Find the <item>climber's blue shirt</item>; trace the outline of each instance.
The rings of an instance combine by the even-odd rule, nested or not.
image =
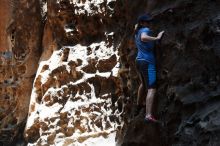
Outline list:
[[[138,53],[136,59],[139,60],[145,60],[150,63],[155,63],[155,58],[153,49],[154,47],[154,41],[145,42],[141,41],[141,33],[145,33],[150,36],[152,35],[152,31],[148,28],[147,27],[139,29],[138,33],[135,36],[135,42],[138,49]]]

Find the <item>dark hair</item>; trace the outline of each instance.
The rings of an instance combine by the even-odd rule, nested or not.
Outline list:
[[[140,29],[144,27],[143,25],[140,25],[144,22],[148,22],[146,23],[152,22],[153,18],[150,14],[146,13],[141,15],[140,15],[137,20],[137,26],[135,27],[134,34],[137,34],[139,30]]]
[[[138,23],[143,22],[149,22],[153,20],[153,18],[150,14],[146,13],[147,14],[140,15],[137,20]]]
[[[135,36],[141,28],[146,27],[144,26],[140,23],[145,22],[147,21],[142,21],[136,24],[138,26],[135,26],[134,33]]]

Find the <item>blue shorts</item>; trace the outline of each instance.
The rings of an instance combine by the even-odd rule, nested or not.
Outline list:
[[[151,89],[152,88],[156,88],[156,65],[148,62],[144,60],[136,60],[136,64],[137,70],[141,79],[142,83],[143,83],[145,88]]]

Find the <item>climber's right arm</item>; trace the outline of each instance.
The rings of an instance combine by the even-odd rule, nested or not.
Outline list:
[[[141,41],[145,42],[152,41],[160,40],[164,32],[165,31],[161,31],[157,36],[158,37],[152,37],[148,35],[146,34],[148,33],[143,32],[141,35]]]

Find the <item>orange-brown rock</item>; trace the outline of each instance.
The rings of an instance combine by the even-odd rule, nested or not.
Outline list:
[[[2,56],[2,53],[9,50],[11,46],[11,44],[9,43],[14,36],[8,35],[7,30],[8,26],[10,25],[13,20],[12,17],[13,13],[12,13],[14,6],[15,8],[15,3],[11,2],[12,3],[7,2],[9,1],[1,0],[0,11],[1,20],[0,23],[0,52]],[[1,55],[1,62],[3,58],[2,57]]]
[[[97,63],[97,60],[95,59],[91,59],[88,61],[88,65],[82,68],[83,71],[87,73],[96,73],[97,69],[96,67]]]
[[[42,20],[40,12],[41,10],[39,1],[29,1],[31,0],[17,1],[11,0],[9,1],[1,0],[0,11],[0,73],[1,71],[0,80],[0,108],[1,122],[0,137],[2,137],[1,141],[7,145],[11,145],[11,141],[12,142],[18,138],[15,137],[21,137],[22,139],[19,129],[24,128],[24,123],[28,119],[26,119],[28,112],[30,97],[32,90],[32,86],[38,65],[38,61],[40,56],[41,36],[42,32]],[[6,131],[11,134],[4,139],[2,135],[7,135]]]
[[[100,72],[105,72],[110,71],[114,68],[117,63],[117,59],[116,55],[114,55],[112,56],[108,59],[99,60],[98,64],[97,65],[97,70]]]
[[[32,128],[26,131],[28,134],[29,135],[31,136],[29,137],[28,138],[27,140],[32,143],[36,142],[39,138],[40,136],[40,130],[39,132],[40,128],[40,123],[36,122],[33,126],[32,124]]]
[[[62,145],[86,145],[93,146],[91,141],[96,139],[115,141],[121,141],[118,145],[129,146],[150,145],[154,146],[181,145],[193,145],[216,146],[220,144],[219,136],[220,103],[219,99],[220,91],[220,69],[219,65],[220,47],[220,25],[219,0],[206,0],[200,1],[184,0],[169,1],[147,0],[98,0],[80,0],[76,1],[70,0],[7,0],[0,0],[0,116],[0,145],[27,145],[23,139],[23,130],[26,121],[26,130],[24,134],[27,142],[37,146]],[[151,13],[154,19],[152,23],[153,37],[160,31],[165,29],[165,34],[163,40],[157,42],[155,49],[157,60],[157,97],[154,116],[164,122],[163,127],[153,124],[147,124],[143,122],[144,112],[140,112],[138,116],[134,116],[138,88],[140,84],[135,65],[136,49],[134,41],[134,26],[139,15],[146,12]],[[29,113],[27,118],[28,106],[29,106]]]
[[[54,140],[56,136],[56,133],[53,133],[49,135],[47,139],[49,145],[50,143],[50,145],[54,144]]]

